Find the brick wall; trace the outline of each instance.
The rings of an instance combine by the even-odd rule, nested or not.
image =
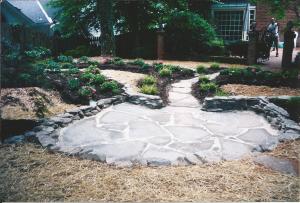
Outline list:
[[[257,5],[256,12],[256,17],[257,25],[257,29],[260,30],[264,29],[268,24],[269,26],[272,17],[273,17],[270,11],[270,6],[267,5],[262,3],[260,3]],[[286,26],[287,22],[291,20],[295,20],[296,19],[296,15],[294,11],[292,9],[288,9],[287,11],[286,9],[285,17],[284,19],[278,20],[280,31],[280,40],[283,41],[283,31]],[[300,35],[297,42],[298,46],[299,48],[300,46]],[[297,29],[298,33],[300,34],[300,29]]]

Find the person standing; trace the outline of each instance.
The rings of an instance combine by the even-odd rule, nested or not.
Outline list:
[[[292,60],[294,45],[294,40],[296,36],[296,33],[292,30],[294,25],[292,21],[289,21],[287,24],[286,32],[284,34],[284,45],[282,61],[282,67],[285,68],[290,68],[292,64]]]
[[[272,17],[271,22],[267,28],[267,30],[271,35],[272,44],[274,44],[276,51],[276,57],[278,57],[279,56],[278,51],[279,35],[279,28],[278,24],[275,20],[275,18],[273,18]]]

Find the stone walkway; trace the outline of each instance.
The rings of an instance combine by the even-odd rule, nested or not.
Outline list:
[[[60,151],[67,152],[74,150],[82,149],[81,156],[85,158],[94,159],[113,164],[123,166],[129,166],[133,164],[139,164],[156,166],[159,165],[176,165],[199,164],[210,162],[216,162],[222,160],[228,160],[239,159],[243,157],[260,151],[273,149],[278,144],[277,131],[273,130],[267,121],[262,117],[248,111],[240,112],[233,112],[217,113],[201,111],[199,102],[191,95],[191,86],[198,78],[188,80],[184,80],[177,83],[173,84],[169,94],[170,105],[162,109],[154,110],[144,107],[127,103],[120,104],[109,108],[92,117],[78,121],[63,129],[62,129],[58,144]]]

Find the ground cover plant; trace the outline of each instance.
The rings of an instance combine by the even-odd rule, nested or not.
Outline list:
[[[124,59],[117,57],[110,59],[106,59],[103,63],[98,65],[99,68],[103,70],[107,69],[112,70],[117,70],[148,74],[149,75],[146,79],[146,81],[143,80],[139,82],[140,91],[143,93],[153,95],[159,95],[163,100],[166,104],[168,101],[168,95],[167,90],[169,85],[174,82],[182,79],[186,79],[194,77],[195,72],[192,70],[172,65],[166,65],[162,63],[158,63],[148,64],[142,59],[136,59],[132,61],[125,61]],[[150,81],[154,79],[155,77],[156,83],[150,84],[146,84]]]
[[[246,68],[231,68],[225,69],[220,72],[220,76],[216,77],[216,81],[219,85],[230,84],[236,84],[259,85],[264,85],[274,87],[284,86],[295,87],[300,87],[300,81],[298,78],[298,70],[294,70],[278,72],[265,71],[259,68],[253,67],[250,67]]]
[[[227,93],[220,88],[215,82],[211,81],[210,80],[210,79],[204,76],[199,76],[199,78],[198,82],[193,85],[192,89],[193,89],[192,93],[196,98],[200,100],[200,102],[203,102],[206,97],[221,96],[227,96],[231,95]]]
[[[87,57],[81,57],[77,62],[70,56],[60,55],[56,57],[53,57],[50,50],[42,47],[35,47],[29,50],[22,52],[17,48],[13,47],[8,47],[8,50],[4,53],[3,62],[4,67],[1,73],[1,83],[2,87],[7,88],[39,87],[47,89],[54,89],[59,91],[66,102],[78,104],[87,104],[90,99],[98,99],[111,96],[121,92],[121,85],[114,81],[109,80],[103,76],[97,66],[98,62],[89,61]],[[83,67],[87,69],[82,72],[79,68]],[[118,64],[122,64],[121,59]]]

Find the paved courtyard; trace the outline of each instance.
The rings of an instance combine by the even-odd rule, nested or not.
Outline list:
[[[248,111],[218,113],[201,111],[199,103],[191,94],[191,85],[197,79],[192,79],[173,84],[169,93],[170,105],[162,109],[156,110],[149,109],[141,106],[125,103],[113,106],[101,112],[93,117],[78,121],[63,129],[57,145],[61,151],[69,152],[73,149],[82,149],[86,158],[90,158],[113,164],[124,166],[129,166],[133,164],[154,165],[176,165],[199,164],[210,162],[216,162],[222,160],[229,160],[238,159],[262,151],[271,149],[278,144],[277,133],[263,117]]]

